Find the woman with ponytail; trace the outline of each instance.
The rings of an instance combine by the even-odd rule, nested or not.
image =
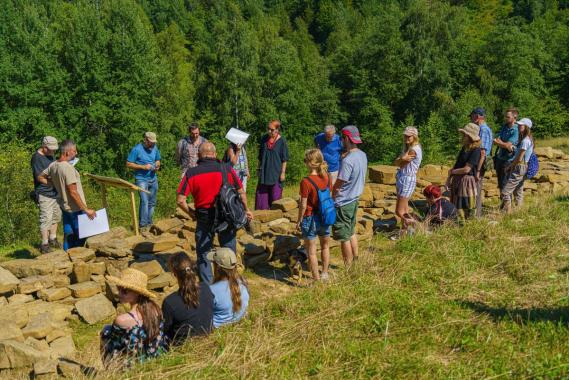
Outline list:
[[[332,180],[328,172],[328,166],[324,159],[320,149],[310,149],[305,152],[304,162],[309,171],[309,175],[302,180],[300,186],[300,203],[297,226],[297,229],[301,230],[304,241],[304,247],[309,259],[309,266],[314,280],[317,281],[321,280],[325,281],[329,279],[328,272],[330,254],[329,249],[330,226],[323,225],[321,216],[319,213],[319,192],[328,188],[331,193],[332,189]],[[321,248],[322,272],[319,274],[318,261],[316,247],[316,237],[319,236]]]
[[[167,350],[167,340],[163,332],[163,318],[161,308],[152,300],[156,296],[147,289],[147,276],[142,272],[128,267],[122,273],[120,278],[107,275],[107,280],[117,286],[120,303],[130,305],[130,311],[116,317],[112,325],[106,325],[101,333],[101,350],[103,362],[106,366],[113,365],[130,365],[133,360],[141,362],[149,358],[156,357]]]
[[[210,286],[212,292],[214,296],[213,317],[213,325],[216,329],[223,325],[236,322],[242,319],[246,312],[249,300],[249,292],[245,281],[237,271],[237,258],[235,253],[231,248],[215,248],[209,252],[207,258],[213,262],[214,270],[214,282]]]
[[[196,263],[183,252],[179,252],[170,258],[168,263],[171,271],[177,279],[179,290],[171,294],[164,299],[162,307],[165,323],[165,334],[176,344],[182,343],[189,337],[206,335],[211,332],[213,324],[213,295],[208,285],[203,282],[199,282],[197,271]]]

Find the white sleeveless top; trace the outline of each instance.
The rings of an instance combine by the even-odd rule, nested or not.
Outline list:
[[[416,157],[406,165],[403,167],[399,168],[399,174],[407,176],[416,176],[417,172],[419,169],[422,159],[422,150],[421,145],[417,144],[409,149],[416,152]]]

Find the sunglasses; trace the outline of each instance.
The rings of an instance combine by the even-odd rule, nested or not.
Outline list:
[[[279,130],[276,128],[268,128],[266,129],[270,132],[273,132]]]

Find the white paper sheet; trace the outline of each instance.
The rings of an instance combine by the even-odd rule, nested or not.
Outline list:
[[[93,220],[89,219],[86,214],[82,214],[78,216],[78,220],[79,238],[84,238],[100,234],[109,231],[109,226],[107,214],[106,209],[96,210],[96,216]]]
[[[233,143],[238,145],[242,145],[246,142],[250,135],[247,133],[235,128],[231,128],[227,133],[225,137],[227,139]]]

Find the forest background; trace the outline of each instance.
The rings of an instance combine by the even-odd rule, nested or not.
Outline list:
[[[178,174],[173,158],[175,143],[185,135],[189,122],[198,121],[205,136],[217,143],[219,151],[226,147],[223,137],[229,128],[237,125],[257,138],[264,134],[268,119],[280,118],[292,152],[287,181],[292,186],[303,175],[302,154],[325,124],[357,124],[365,142],[363,148],[372,162],[391,162],[401,149],[401,130],[404,125],[417,124],[425,152],[424,162],[441,162],[456,154],[458,141],[457,129],[468,121],[468,112],[476,105],[487,109],[489,125],[497,132],[504,108],[515,106],[534,122],[536,137],[563,136],[569,133],[569,0],[456,0],[308,1],[290,0],[89,0],[0,0],[0,178],[0,246],[29,240],[35,236],[37,212],[28,196],[33,184],[28,160],[44,134],[78,142],[80,171],[131,178],[125,167],[126,155],[148,129],[157,132],[163,163],[157,217],[173,211]],[[129,221],[127,196],[114,191],[112,221]],[[98,206],[97,188],[87,184],[87,204]],[[256,167],[256,145],[248,144],[252,168]]]

